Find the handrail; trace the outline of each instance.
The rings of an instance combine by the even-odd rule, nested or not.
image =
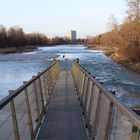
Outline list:
[[[104,95],[110,99],[108,100],[111,100],[122,112],[123,113],[126,115],[128,115],[135,125],[137,125],[140,130],[140,116],[139,116],[133,111],[122,102],[117,99],[113,94],[105,89],[102,85],[103,84],[101,84],[95,79],[94,79],[92,75],[91,75],[86,71],[85,71],[81,65],[75,62],[74,62],[77,67],[85,73],[89,78],[93,80],[98,87],[99,88],[102,90]]]
[[[13,91],[9,91],[9,95],[0,101],[0,137],[4,139],[9,139],[9,137],[13,137],[10,139],[21,140],[19,139],[35,140],[38,131],[45,113],[48,104],[53,92],[54,87],[59,75],[60,71],[59,64],[59,60],[55,60],[55,61],[51,63],[51,65],[41,72],[36,75],[38,76],[33,76],[31,80],[27,81],[24,81],[22,86],[21,86],[17,89]]]
[[[17,89],[12,92],[13,93],[8,95],[0,101],[0,109],[1,109],[6,105],[19,94],[27,87],[42,75],[57,63],[58,63],[58,60],[55,60],[52,64],[40,73],[36,76],[35,76],[30,80],[21,86]]]
[[[73,61],[72,70],[73,80],[74,78],[76,88],[78,92],[79,98],[80,96],[81,103],[84,109],[87,104],[87,103],[85,102],[90,102],[90,103],[88,103],[88,108],[92,102],[90,101],[85,101],[86,100],[92,100],[87,98],[90,98],[86,96],[88,96],[92,97],[92,95],[95,91],[93,90],[93,86],[97,87],[97,88],[99,91],[100,92],[96,94],[102,94],[100,95],[104,97],[100,97],[99,103],[100,102],[101,102],[100,100],[105,100],[109,105],[110,103],[109,108],[107,111],[108,111],[112,114],[111,115],[110,117],[108,113],[108,119],[110,119],[113,117],[113,113],[111,113],[115,110],[112,108],[117,108],[124,116],[130,120],[133,125],[132,127],[134,126],[139,130],[137,130],[139,133],[140,125],[140,116],[139,116],[131,109],[125,105],[120,101],[110,92],[105,89],[101,83],[100,83],[90,74],[78,63],[75,61]],[[88,111],[83,110],[85,114],[85,119],[88,119],[89,115],[89,109],[87,109]],[[96,116],[100,117],[100,115],[102,107],[98,107],[101,108],[97,110],[101,110],[97,113],[98,115]],[[89,81],[93,82],[92,83],[92,87],[90,87]],[[113,123],[109,120],[107,120],[108,122],[106,123]],[[85,90],[82,90],[82,86],[84,86]],[[90,125],[88,121],[90,120],[87,120],[87,125]],[[100,105],[105,103],[100,103],[97,105],[102,106]],[[95,118],[95,120],[98,120],[100,118]],[[94,137],[96,137],[96,134],[94,134]],[[95,127],[100,127],[96,124],[97,126]],[[102,99],[102,98],[106,98],[107,99]],[[108,127],[112,127],[110,126],[105,126]],[[110,130],[106,130],[104,131],[108,131]],[[84,102],[83,99],[83,97],[84,98]],[[94,94],[93,96],[95,96]],[[98,123],[100,123],[99,121]],[[96,131],[98,131],[97,129]],[[108,133],[107,135],[109,135]],[[107,137],[106,135],[105,137]],[[91,91],[92,90],[94,91]],[[96,114],[96,111],[95,112]]]

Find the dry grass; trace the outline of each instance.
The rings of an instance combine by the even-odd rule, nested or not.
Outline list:
[[[4,48],[0,48],[0,53],[3,54],[13,53],[24,52],[29,52],[34,50],[38,48],[35,46],[29,46],[27,47],[26,47],[19,49],[15,48],[17,47]]]

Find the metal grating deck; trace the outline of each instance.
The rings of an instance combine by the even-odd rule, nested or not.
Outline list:
[[[83,118],[81,108],[77,97],[75,88],[71,73],[70,71],[62,71],[60,74],[58,81],[57,81],[53,96],[48,107],[46,115],[37,138],[37,140],[87,140],[88,138],[87,136]]]

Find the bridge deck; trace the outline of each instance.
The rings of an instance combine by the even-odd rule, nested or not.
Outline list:
[[[63,71],[61,72],[54,91],[54,94],[48,107],[44,120],[37,138],[37,140],[87,140],[87,136],[83,118],[81,110],[78,99],[77,100],[76,89],[75,91],[73,80],[70,71]]]

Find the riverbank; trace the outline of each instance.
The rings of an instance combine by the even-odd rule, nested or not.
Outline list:
[[[29,52],[33,51],[37,49],[37,46],[24,46],[26,47],[21,47],[15,48],[17,47],[4,48],[0,48],[0,54],[4,54],[13,53],[18,53],[25,52]]]
[[[93,45],[89,44],[91,45],[85,45],[90,49],[95,50],[99,50],[104,51],[105,54],[112,59],[118,63],[129,69],[134,71],[138,73],[140,73],[140,62],[138,63],[131,62],[128,58],[121,53],[117,53],[117,50],[118,49],[105,46],[97,45]]]
[[[29,52],[30,52],[34,51],[38,49],[38,47],[47,47],[45,46],[50,47],[65,45],[72,45],[70,44],[49,44],[47,45],[34,45],[30,46],[18,47],[14,47],[0,48],[0,54],[16,53]]]

